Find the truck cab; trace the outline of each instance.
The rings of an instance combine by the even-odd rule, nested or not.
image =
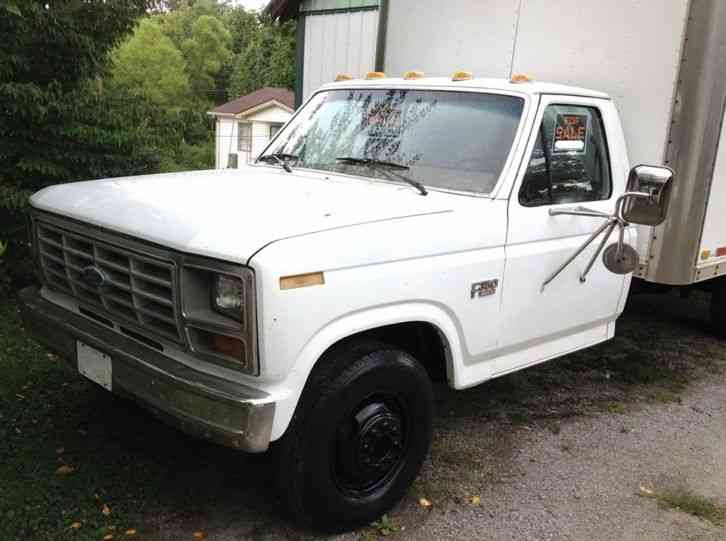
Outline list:
[[[344,529],[369,522],[395,504],[414,480],[430,446],[433,402],[431,380],[443,374],[451,387],[461,389],[610,339],[625,302],[634,266],[635,223],[657,224],[667,206],[672,171],[656,167],[630,168],[620,120],[613,101],[604,93],[515,77],[510,80],[477,79],[462,71],[441,79],[410,71],[400,80],[373,73],[358,81],[345,77],[318,90],[273,139],[254,164],[243,169],[108,179],[46,188],[32,197],[32,238],[43,286],[23,292],[26,325],[81,373],[109,390],[133,397],[187,432],[250,452],[276,451],[283,495],[296,515],[322,529]]]

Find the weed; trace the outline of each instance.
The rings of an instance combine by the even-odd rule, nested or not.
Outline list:
[[[397,533],[402,529],[398,526],[392,518],[387,515],[383,515],[379,521],[373,522],[371,526],[377,530],[380,535],[384,536],[388,536]]]
[[[620,414],[625,414],[626,412],[626,407],[624,404],[620,403],[614,403],[612,402],[607,405],[607,411],[611,413]]]
[[[715,525],[721,525],[726,517],[726,509],[705,497],[696,494],[685,488],[665,490],[645,490],[641,489],[641,495],[653,498],[662,506],[689,514],[710,522]]]

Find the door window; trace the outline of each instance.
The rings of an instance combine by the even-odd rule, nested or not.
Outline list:
[[[526,207],[594,201],[609,199],[611,192],[611,173],[607,143],[600,111],[594,107],[563,105],[549,105],[545,111],[537,138],[519,194],[519,202]]]

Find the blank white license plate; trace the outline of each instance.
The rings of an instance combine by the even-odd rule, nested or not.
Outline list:
[[[80,374],[110,391],[112,388],[112,365],[111,358],[107,355],[77,340],[77,352],[78,370]]]

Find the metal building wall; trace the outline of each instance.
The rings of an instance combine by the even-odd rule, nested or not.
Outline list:
[[[364,11],[312,14],[304,16],[305,34],[302,93],[304,102],[320,85],[333,81],[338,73],[344,72],[356,76],[361,76],[370,71],[374,71],[375,62],[378,22],[378,10],[364,10]]]

